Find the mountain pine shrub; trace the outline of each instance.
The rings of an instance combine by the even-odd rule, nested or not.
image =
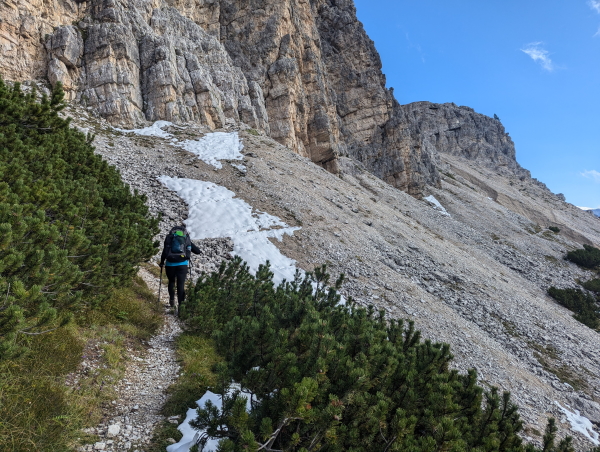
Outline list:
[[[598,296],[600,296],[600,278],[596,278],[585,282],[582,285],[585,289],[590,291],[594,293]]]
[[[253,276],[241,259],[237,258],[210,275],[203,275],[191,289],[188,300],[182,308],[182,315],[196,334],[212,336],[218,353],[225,359],[214,368],[219,380],[213,391],[223,395],[223,410],[209,403],[199,409],[193,426],[208,432],[203,438],[221,438],[219,451],[350,451],[495,451],[534,452],[534,446],[523,445],[518,435],[523,427],[518,412],[508,393],[500,394],[495,388],[485,392],[478,384],[475,369],[462,375],[448,366],[452,358],[448,345],[423,341],[412,323],[386,319],[372,308],[359,307],[350,300],[342,306],[337,292],[343,281],[343,276],[330,288],[325,266],[275,287],[267,263]],[[564,442],[554,447],[555,429],[547,432],[544,450],[550,452],[569,451]],[[248,399],[252,409],[245,409]]]
[[[571,251],[567,253],[566,259],[580,266],[585,268],[592,269],[600,265],[600,249],[584,244],[582,249]]]
[[[58,84],[49,97],[44,96],[39,100],[36,92],[24,93],[17,82],[12,87],[0,81],[0,360],[17,356],[26,350],[19,338],[48,331],[68,321],[72,315],[103,306],[113,288],[130,282],[138,264],[153,255],[157,245],[151,239],[157,232],[157,220],[150,217],[143,196],[131,192],[128,186],[122,182],[118,171],[93,153],[92,138],[71,127],[69,119],[62,119],[58,113],[64,108],[62,87]]]
[[[565,307],[574,313],[573,317],[580,322],[593,329],[598,329],[600,326],[600,305],[595,297],[579,289],[558,289],[551,286],[548,290],[548,294]]]

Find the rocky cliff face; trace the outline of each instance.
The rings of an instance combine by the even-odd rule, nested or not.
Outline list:
[[[466,158],[506,176],[530,177],[530,173],[519,165],[516,160],[515,146],[500,121],[475,112],[472,108],[453,104],[438,104],[427,102],[418,102],[401,106],[397,109],[395,130],[406,131],[404,137],[398,139],[408,145],[422,150],[431,155],[447,154]]]
[[[66,0],[41,0],[7,1],[0,5],[0,43],[3,52],[0,74],[10,80],[48,79],[52,85],[62,81],[70,99],[91,107],[114,125],[130,127],[146,121],[198,122],[216,130],[228,123],[245,123],[335,173],[339,171],[339,156],[347,156],[393,186],[420,197],[426,185],[440,187],[438,153],[459,154],[512,170],[518,170],[512,143],[499,122],[462,107],[422,103],[400,106],[386,87],[378,53],[358,20],[352,0],[93,0],[85,2]]]

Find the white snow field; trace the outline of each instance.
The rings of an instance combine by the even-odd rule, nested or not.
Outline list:
[[[206,135],[198,140],[191,140],[181,141],[180,146],[185,150],[195,154],[203,161],[221,170],[222,166],[219,160],[242,160],[243,156],[241,153],[243,145],[239,139],[237,132],[230,133],[216,132]]]
[[[268,214],[254,211],[252,207],[244,201],[235,197],[235,193],[223,187],[210,182],[161,176],[159,180],[168,188],[176,192],[189,206],[188,218],[185,223],[192,239],[231,237],[234,243],[234,253],[247,262],[252,272],[256,272],[260,264],[270,261],[275,283],[280,283],[283,279],[292,280],[296,271],[295,261],[284,256],[268,238],[275,238],[281,241],[285,234],[292,235],[299,227],[290,227],[278,218]]]
[[[563,412],[566,416],[570,424],[573,431],[578,432],[589,438],[591,442],[595,444],[596,446],[600,445],[600,435],[592,428],[594,427],[592,423],[587,417],[581,416],[579,411],[575,409],[573,413],[569,409],[565,408],[555,401],[555,403]]]
[[[170,121],[156,121],[153,125],[145,128],[139,129],[123,129],[115,128],[117,131],[125,133],[132,133],[143,136],[152,136],[164,138],[169,138],[173,136],[166,131],[162,130],[162,128],[173,125]]]
[[[436,198],[432,195],[431,195],[424,198],[426,200],[433,204],[434,204],[436,210],[437,210],[445,216],[451,216]]]
[[[164,138],[171,138],[172,143],[198,156],[198,158],[206,163],[211,165],[218,169],[222,169],[222,165],[219,160],[242,160],[243,156],[241,153],[243,146],[240,140],[237,132],[228,133],[222,132],[209,133],[197,140],[187,140],[179,141],[171,134],[161,129],[170,126],[174,126],[170,121],[156,121],[153,125],[145,128],[128,130],[115,128],[115,130],[125,133],[132,133],[143,136],[152,136]]]

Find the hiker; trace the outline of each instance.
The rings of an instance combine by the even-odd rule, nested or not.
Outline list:
[[[177,284],[177,295],[179,308],[185,299],[185,284],[191,253],[200,254],[200,250],[191,240],[184,226],[174,226],[165,239],[160,264],[161,269],[166,264],[166,274],[168,278],[168,290],[170,301],[170,306],[176,308],[174,303],[175,295],[175,284]]]

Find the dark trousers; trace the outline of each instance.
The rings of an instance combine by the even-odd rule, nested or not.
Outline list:
[[[184,265],[178,266],[167,266],[165,267],[168,280],[168,291],[171,303],[172,306],[175,295],[175,283],[177,286],[177,296],[179,305],[183,305],[182,304],[185,298],[185,283],[187,275],[188,270],[188,266]]]

